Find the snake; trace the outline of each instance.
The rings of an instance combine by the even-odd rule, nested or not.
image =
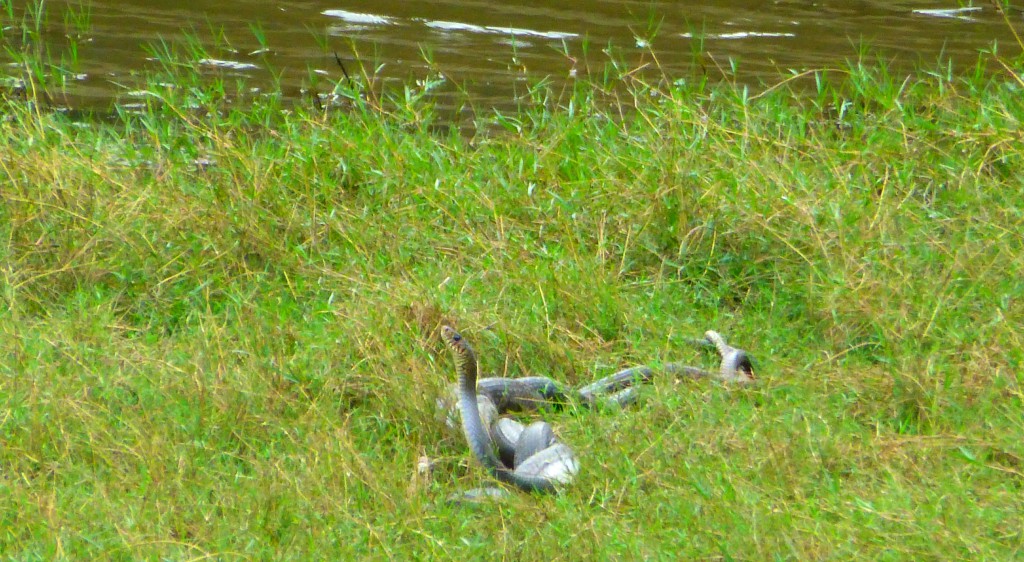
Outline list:
[[[497,480],[528,492],[551,493],[557,491],[557,485],[569,484],[580,468],[574,452],[566,445],[554,439],[550,426],[543,422],[535,423],[519,432],[513,452],[513,463],[511,467],[501,460],[494,452],[495,448],[490,429],[484,425],[480,412],[477,391],[477,359],[473,348],[459,333],[449,326],[443,326],[442,337],[452,352],[458,378],[458,408],[461,415],[463,432],[475,457]],[[493,492],[481,492],[489,495]]]
[[[575,390],[566,387],[545,376],[479,378],[477,384],[477,398],[485,426],[490,427],[499,415],[509,412],[533,411],[541,407],[564,405],[575,401],[589,409],[604,404],[623,407],[633,404],[638,398],[636,390],[639,383],[651,383],[660,370],[644,365],[624,369]],[[694,380],[708,378],[728,383],[748,384],[755,380],[753,365],[748,352],[727,344],[723,336],[709,329],[701,339],[687,338],[689,344],[717,350],[721,358],[720,369],[715,372],[687,365],[681,362],[671,362],[661,366],[660,371],[667,375]],[[449,412],[446,424],[454,428],[456,424],[454,405],[439,398],[438,407]],[[459,391],[456,384],[449,395],[457,398]]]
[[[501,377],[477,378],[478,363],[475,351],[459,333],[447,325],[441,329],[443,339],[451,349],[455,360],[458,382],[454,390],[465,436],[475,457],[499,480],[525,491],[538,492],[555,492],[557,484],[569,484],[579,468],[575,454],[568,446],[557,441],[549,424],[540,420],[528,426],[500,415],[512,411],[532,411],[544,405],[560,405],[574,400],[586,407],[595,407],[603,403],[624,407],[636,402],[638,384],[652,382],[656,370],[647,366],[627,368],[576,390],[568,389],[547,377],[533,376],[514,378]],[[717,373],[676,362],[665,364],[661,369],[667,374],[691,379],[714,378],[724,382],[744,384],[754,381],[753,364],[747,352],[729,345],[719,333],[709,329],[701,339],[688,339],[688,343],[715,349],[721,357],[721,365]],[[456,503],[504,497],[502,489],[484,488],[471,490],[454,497]],[[448,424],[454,426],[453,412],[449,412]]]
[[[723,337],[715,331],[710,330],[705,332],[704,341],[708,342],[716,348],[722,359],[718,377],[723,381],[744,383],[753,382],[754,378],[752,362],[748,354],[744,350],[728,345]]]

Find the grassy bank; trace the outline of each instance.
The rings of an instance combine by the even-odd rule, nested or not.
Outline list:
[[[376,97],[324,112],[263,98],[240,110],[209,89],[152,87],[147,109],[104,123],[79,124],[23,101],[5,101],[0,129],[0,446],[0,552],[18,559],[566,559],[1008,559],[1020,555],[1024,438],[1021,395],[1024,185],[1022,82],[1014,76],[887,75],[885,68],[852,68],[820,77],[817,88],[795,94],[785,83],[757,97],[733,87],[630,85],[610,104],[597,85],[579,85],[571,97],[493,119],[472,136],[439,124],[432,109],[414,95],[378,105]],[[755,355],[761,384],[749,389],[661,380],[646,392],[641,408],[620,413],[571,410],[548,416],[584,463],[579,480],[557,497],[522,496],[481,510],[444,506],[447,495],[488,481],[460,438],[439,425],[433,403],[455,374],[436,333],[441,322],[451,322],[476,345],[484,372],[508,375],[544,374],[575,385],[628,365],[678,360],[714,364],[683,341],[713,327]],[[431,482],[413,477],[421,454],[436,460]]]

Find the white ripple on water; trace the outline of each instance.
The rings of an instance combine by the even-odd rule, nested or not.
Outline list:
[[[705,39],[723,39],[727,40],[736,39],[759,38],[787,38],[796,37],[795,33],[785,32],[762,32],[751,31],[747,32],[713,33],[700,34],[686,33],[679,34],[681,37],[686,38],[703,37]]]
[[[482,26],[460,22],[455,22],[436,20],[425,20],[419,19],[426,27],[446,31],[462,31],[474,33],[536,37],[540,38],[555,39],[566,39],[578,37],[576,33],[552,31],[541,31],[522,28],[490,26]]]
[[[939,9],[913,9],[912,13],[916,15],[921,15],[941,18],[954,19],[971,22],[978,21],[969,14],[981,11],[982,7],[961,7],[963,8]]]
[[[235,61],[206,58],[198,61],[199,64],[207,66],[237,70],[242,70],[257,69],[258,65]]]
[[[326,16],[339,19],[348,23],[367,25],[390,25],[394,23],[393,18],[372,14],[353,12],[335,9],[327,10],[320,13]]]

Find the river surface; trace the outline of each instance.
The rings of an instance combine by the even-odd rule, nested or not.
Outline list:
[[[338,53],[348,73],[370,75],[378,85],[445,77],[436,90],[442,98],[461,91],[478,107],[509,107],[541,79],[556,85],[587,74],[599,74],[611,61],[671,80],[693,76],[695,69],[715,80],[724,78],[753,84],[774,82],[794,71],[843,66],[870,45],[871,53],[901,71],[944,58],[963,68],[975,62],[980,51],[998,44],[1000,54],[1011,58],[1021,52],[1010,26],[1024,34],[1024,19],[1019,3],[1010,6],[1004,16],[991,2],[957,1],[785,0],[763,1],[721,0],[682,1],[576,0],[514,2],[483,0],[398,1],[384,0],[234,1],[226,0],[86,0],[82,2],[47,2],[43,38],[51,57],[64,55],[68,81],[66,105],[130,104],[142,84],[141,74],[160,67],[153,54],[169,44],[206,74],[228,78],[245,77],[250,86],[263,91],[279,88],[290,98],[328,90],[343,75],[333,53]],[[15,36],[26,10],[15,2],[15,16],[3,15],[4,42],[22,48]],[[8,65],[7,76],[17,76],[18,69]]]

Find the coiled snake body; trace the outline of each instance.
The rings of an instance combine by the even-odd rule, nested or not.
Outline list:
[[[444,326],[441,331],[443,339],[452,350],[458,379],[455,391],[464,434],[474,455],[495,478],[525,491],[538,492],[554,492],[557,484],[568,484],[579,470],[577,457],[568,446],[556,440],[549,424],[539,421],[526,427],[514,420],[499,417],[503,412],[533,410],[543,404],[564,403],[573,398],[589,408],[598,405],[602,399],[619,406],[629,405],[636,400],[636,384],[653,380],[655,372],[651,367],[642,366],[625,369],[574,391],[566,389],[548,377],[488,378],[477,380],[477,356],[467,341],[451,327]],[[748,383],[754,380],[752,361],[745,351],[728,345],[719,333],[708,330],[703,339],[689,340],[694,344],[716,348],[722,360],[719,371],[715,373],[678,363],[667,363],[663,368],[666,374],[695,379],[715,378],[725,382]],[[501,497],[501,490],[487,488],[469,491],[460,498],[474,500],[487,497]],[[449,424],[454,421],[449,414]]]
[[[458,376],[458,407],[461,415],[463,432],[474,455],[496,479],[525,491],[536,492],[554,492],[558,483],[568,483],[579,469],[575,455],[569,447],[554,440],[549,426],[534,424],[520,432],[515,446],[513,465],[511,469],[496,456],[489,428],[485,428],[479,409],[477,393],[477,362],[475,353],[470,345],[452,328],[445,326],[442,330],[442,337],[452,350]]]

